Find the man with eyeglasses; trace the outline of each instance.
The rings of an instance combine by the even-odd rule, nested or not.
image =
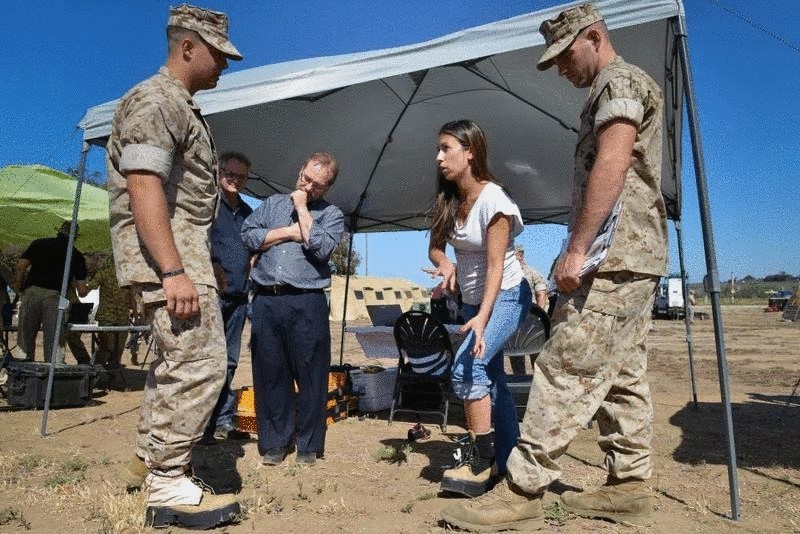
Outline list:
[[[253,211],[240,195],[246,184],[251,165],[250,159],[238,152],[225,152],[220,157],[219,187],[222,201],[210,232],[212,254],[211,259],[219,290],[219,302],[223,320],[227,353],[227,373],[225,382],[204,435],[203,442],[209,444],[217,440],[249,438],[249,433],[234,429],[233,419],[236,408],[236,397],[230,387],[240,358],[242,332],[245,322],[248,299],[248,280],[251,254],[240,238],[242,223]]]
[[[301,165],[294,192],[269,196],[245,221],[242,230],[242,238],[250,250],[258,255],[251,274],[253,287],[251,343],[253,379],[258,430],[258,448],[264,465],[279,465],[290,451],[294,434],[297,448],[296,464],[312,465],[323,455],[326,430],[325,414],[331,345],[327,302],[323,289],[330,286],[330,258],[344,232],[343,215],[340,209],[322,198],[334,182],[338,172],[338,163],[331,154],[314,153]]]

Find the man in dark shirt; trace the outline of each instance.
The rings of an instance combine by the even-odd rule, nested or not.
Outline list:
[[[45,361],[49,360],[53,350],[59,299],[66,259],[71,221],[65,221],[61,226],[56,237],[40,239],[33,241],[17,262],[14,289],[22,296],[19,314],[18,346],[25,354],[26,359],[33,360],[35,353],[35,344],[37,332],[41,327],[43,334]],[[73,246],[70,268],[70,279],[74,281],[75,288],[80,296],[84,296],[89,292],[86,284],[87,272],[86,263],[83,254]],[[89,363],[87,354],[76,354],[79,363]],[[57,358],[57,363],[64,363],[64,351],[60,348]],[[63,331],[58,346],[63,347],[64,340]]]
[[[279,465],[290,450],[292,437],[296,432],[297,464],[311,465],[323,454],[326,429],[325,410],[331,345],[327,303],[323,288],[330,286],[329,260],[344,231],[342,211],[321,197],[334,184],[338,171],[338,164],[332,154],[314,153],[301,165],[295,191],[289,194],[275,194],[266,199],[245,222],[242,229],[242,238],[250,250],[258,254],[251,275],[253,290],[251,342],[254,391],[259,438],[258,448],[264,465]],[[293,388],[296,381],[298,392]]]
[[[204,441],[209,442],[215,439],[245,439],[249,437],[248,433],[236,430],[233,425],[233,418],[236,408],[236,397],[230,386],[239,362],[242,333],[245,321],[248,298],[248,278],[250,266],[250,252],[241,239],[242,222],[254,211],[244,202],[239,193],[244,189],[251,166],[249,159],[243,154],[236,152],[227,152],[220,156],[219,183],[222,201],[216,218],[211,228],[210,235],[212,254],[212,264],[218,281],[220,306],[224,325],[227,353],[227,376],[204,437]]]

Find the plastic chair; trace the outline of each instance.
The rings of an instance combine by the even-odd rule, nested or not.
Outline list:
[[[551,325],[550,318],[546,311],[537,305],[532,303],[529,315],[507,341],[503,349],[505,356],[518,356],[533,355],[532,364],[536,356],[540,353],[545,342],[549,338]]]
[[[394,335],[399,355],[397,377],[389,417],[389,425],[393,422],[395,413],[402,412],[438,414],[442,416],[442,431],[446,433],[449,408],[450,374],[453,357],[453,351],[449,334],[442,323],[425,312],[412,310],[400,315],[394,326]],[[433,390],[440,396],[439,409],[428,409],[417,407],[404,407],[402,402],[414,400],[412,390],[406,391],[409,386],[418,387],[431,384]]]
[[[545,342],[550,337],[550,317],[543,309],[536,304],[532,304],[530,313],[527,317],[505,344],[503,350],[505,356],[521,360],[522,374],[509,375],[506,379],[513,397],[519,421],[523,419],[532,382],[532,376],[524,373],[525,360],[529,358],[532,366],[542,349]],[[515,367],[513,359],[511,368]]]

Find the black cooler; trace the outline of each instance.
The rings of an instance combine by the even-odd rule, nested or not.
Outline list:
[[[7,364],[8,375],[7,390],[7,400],[10,405],[28,408],[44,408],[50,364],[41,362],[12,361]],[[91,393],[98,374],[98,369],[90,365],[62,365],[56,365],[54,376],[53,389],[50,405],[51,408],[84,406],[91,401]]]

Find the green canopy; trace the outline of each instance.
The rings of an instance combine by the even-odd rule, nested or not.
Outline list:
[[[76,178],[42,165],[10,165],[0,169],[0,251],[11,245],[26,247],[33,239],[55,236],[63,221],[71,220],[77,184]],[[82,190],[78,220],[80,226],[76,246],[82,252],[110,250],[110,231],[108,217],[108,193],[104,190],[84,183]]]

